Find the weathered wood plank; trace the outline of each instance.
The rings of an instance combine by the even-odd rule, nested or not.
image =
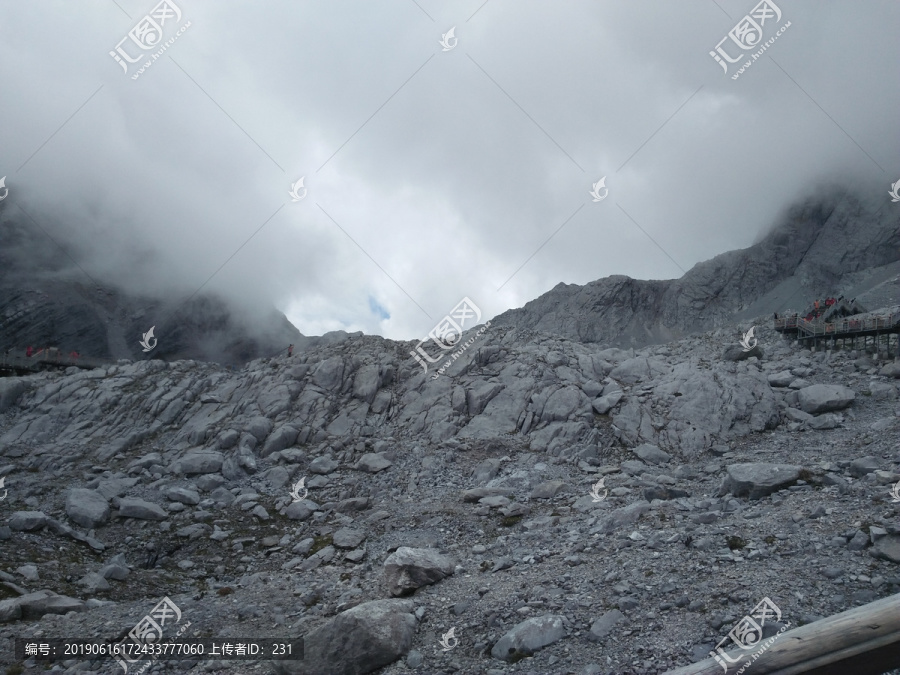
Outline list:
[[[900,594],[896,594],[795,629],[785,632],[744,671],[752,675],[793,675],[798,673],[864,675],[879,673],[895,668],[900,668]],[[713,656],[703,661],[669,671],[665,675],[726,675],[724,668]],[[759,646],[746,650],[736,650],[727,652],[730,657],[749,656],[759,650]],[[735,675],[747,660],[730,665],[727,675]]]

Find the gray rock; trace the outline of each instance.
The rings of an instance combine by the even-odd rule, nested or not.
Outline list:
[[[633,449],[633,452],[642,460],[651,464],[660,465],[668,462],[672,459],[671,455],[659,449],[657,446],[649,444],[643,444]]]
[[[493,658],[508,661],[512,660],[521,655],[530,655],[566,636],[562,616],[546,615],[528,619],[516,625],[509,631],[492,647],[491,654]]]
[[[855,397],[855,392],[851,389],[842,385],[816,384],[799,390],[798,395],[799,406],[805,412],[814,414],[844,409],[852,403]]]
[[[639,501],[613,511],[599,522],[592,532],[595,531],[602,533],[610,533],[626,525],[634,524],[644,514],[650,510],[650,504],[645,501]]]
[[[100,591],[105,591],[110,589],[111,587],[107,580],[100,574],[96,573],[88,573],[76,583],[81,586],[90,594],[94,594]]]
[[[356,549],[366,538],[366,534],[362,531],[344,527],[336,531],[333,536],[333,543],[336,547],[344,549]]]
[[[604,613],[600,618],[593,622],[589,633],[588,638],[594,641],[601,641],[612,631],[616,624],[625,618],[623,613],[618,608]]]
[[[760,359],[764,358],[764,352],[758,343],[751,350],[746,350],[739,344],[729,344],[724,350],[722,354],[722,358],[727,361],[739,361],[746,360],[752,357]]]
[[[760,463],[730,464],[726,470],[726,477],[719,491],[720,496],[730,493],[736,497],[747,497],[751,499],[759,499],[790,485],[798,479],[802,467],[794,465]]]
[[[12,514],[9,521],[9,526],[12,531],[32,531],[40,529],[47,525],[50,519],[42,511],[17,511]]]
[[[300,500],[292,503],[286,507],[284,515],[291,520],[307,520],[318,508],[318,504],[310,500]]]
[[[502,463],[500,458],[488,458],[478,464],[473,471],[473,479],[476,484],[482,484],[486,483],[497,476]]]
[[[166,498],[173,501],[188,505],[197,505],[200,501],[200,497],[198,492],[189,489],[180,487],[172,487],[167,490],[165,494]]]
[[[867,456],[852,460],[849,467],[849,470],[852,476],[860,478],[879,469],[880,469],[881,462],[875,456]]]
[[[130,572],[128,568],[120,564],[111,563],[104,566],[99,573],[104,579],[112,579],[122,581],[126,579]]]
[[[355,465],[355,469],[371,473],[377,473],[393,465],[384,455],[384,453],[365,453]]]
[[[878,374],[882,376],[887,377],[900,378],[900,362],[895,361],[885,365],[879,370]],[[2,406],[0,406],[0,411],[2,411]]]
[[[308,466],[308,471],[311,473],[323,475],[330,474],[338,468],[339,463],[330,457],[326,456],[321,456],[314,459]]]
[[[623,392],[620,390],[616,390],[594,399],[592,403],[592,407],[598,414],[605,415],[613,408],[620,403],[624,396]]]
[[[12,407],[29,388],[24,378],[15,377],[5,378],[0,378],[0,413],[4,412]]]
[[[66,514],[70,520],[87,529],[93,529],[107,522],[110,515],[110,507],[105,497],[99,491],[80,488],[69,490],[66,500]]]
[[[857,530],[857,531],[852,538],[847,544],[848,549],[852,551],[858,551],[864,549],[869,543],[869,536],[861,530]]]
[[[541,483],[534,488],[530,495],[530,499],[548,499],[554,497],[569,486],[564,481],[558,480],[552,480]]]
[[[900,563],[900,535],[890,535],[884,536],[877,540],[870,551],[870,555],[877,558],[888,560],[894,563]]]
[[[406,663],[407,667],[414,669],[418,668],[422,666],[424,662],[424,655],[420,651],[416,650],[411,650],[408,654],[406,659]]]
[[[156,504],[145,500],[132,498],[124,498],[119,500],[119,517],[126,517],[139,519],[160,521],[165,519],[169,516],[164,509]]]
[[[462,493],[462,500],[465,502],[479,502],[483,497],[498,496],[507,496],[512,495],[514,491],[509,488],[490,488],[485,487],[467,490]]]
[[[260,416],[250,420],[245,430],[254,437],[258,442],[262,442],[268,435],[274,426],[273,422],[267,418]]]
[[[841,424],[841,420],[840,416],[829,413],[825,414],[819,415],[808,421],[808,425],[811,429],[820,430],[824,430],[838,428]]]
[[[630,475],[640,475],[649,470],[649,466],[641,461],[635,460],[627,460],[621,463],[621,471]]]
[[[213,474],[219,472],[222,466],[224,459],[224,455],[218,451],[201,451],[189,453],[175,463],[173,467],[175,473],[182,473],[187,475],[204,474]]]
[[[278,675],[365,675],[396,661],[410,650],[417,622],[413,613],[413,602],[406,600],[376,600],[360,604],[339,614],[323,625],[304,636],[304,657],[302,661],[274,661],[270,664]]]
[[[289,425],[284,425],[273,432],[267,439],[262,449],[259,454],[260,457],[265,458],[275,452],[280,451],[293,445],[299,435],[299,431],[296,427]]]
[[[453,574],[455,567],[455,563],[453,559],[442,554],[436,549],[413,548],[401,546],[385,560],[384,565],[385,582],[391,595],[396,596],[407,595],[423,586],[436,583],[442,579]]]
[[[10,621],[18,619],[29,620],[35,620],[47,614],[65,614],[71,611],[79,612],[87,610],[87,605],[83,601],[66,596],[57,595],[47,590],[36,591],[16,598],[0,601],[0,622]]]
[[[791,382],[795,379],[790,370],[785,370],[777,373],[769,374],[767,377],[767,381],[770,386],[784,388],[789,386]]]
[[[815,416],[794,408],[788,408],[784,410],[785,417],[794,422],[807,423],[815,419]]]
[[[17,573],[22,575],[26,580],[31,581],[36,581],[39,579],[38,568],[34,565],[24,565],[17,568],[16,571]]]

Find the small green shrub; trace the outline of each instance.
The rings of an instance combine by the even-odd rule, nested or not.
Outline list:
[[[747,544],[746,540],[740,537],[732,535],[727,538],[727,544],[730,550],[739,550],[745,548]]]

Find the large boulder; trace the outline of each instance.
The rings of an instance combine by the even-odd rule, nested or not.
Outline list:
[[[394,662],[409,651],[417,623],[411,600],[374,600],[360,604],[339,614],[323,625],[304,636],[304,655],[302,660],[273,661],[272,666],[277,675],[365,675]]]
[[[800,408],[807,413],[814,414],[844,409],[852,403],[855,397],[855,392],[851,389],[841,385],[817,384],[800,389],[798,393],[798,400]]]
[[[455,567],[454,560],[435,549],[415,548],[401,546],[384,561],[385,582],[391,595],[396,596],[408,595],[423,586],[435,583],[448,576],[453,574]]]
[[[895,361],[887,364],[880,369],[878,374],[882,376],[887,377],[900,378],[900,362]],[[2,405],[0,405],[0,411],[2,411]]]
[[[775,492],[794,483],[799,477],[802,467],[795,465],[760,463],[746,463],[729,465],[726,470],[726,476],[719,491],[720,496],[730,493],[736,497],[747,497],[751,499],[759,499]]]
[[[110,507],[105,497],[96,490],[78,488],[70,491],[67,496],[65,508],[68,518],[80,526],[88,529],[92,529],[106,522],[110,514]]]
[[[563,616],[546,615],[528,619],[516,625],[502,637],[492,648],[491,654],[494,658],[508,661],[531,655],[535,652],[561,639],[567,635],[563,624],[564,620]]]

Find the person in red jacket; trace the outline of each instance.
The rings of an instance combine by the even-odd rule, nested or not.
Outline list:
[[[26,350],[26,357],[31,357],[33,353],[33,348],[30,346],[28,346]]]

